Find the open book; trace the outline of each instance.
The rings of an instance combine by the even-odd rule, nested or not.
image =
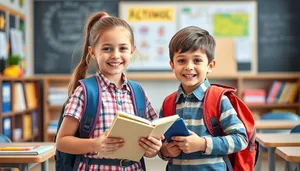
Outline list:
[[[98,157],[111,158],[126,159],[135,161],[139,161],[145,153],[144,149],[140,146],[138,142],[141,137],[146,137],[151,136],[159,138],[164,134],[175,121],[180,116],[176,115],[156,119],[152,121],[152,122],[140,117],[122,112],[118,111],[111,126],[108,133],[108,137],[119,137],[123,138],[125,143],[124,146],[119,149],[112,154],[104,155],[99,152]]]
[[[14,146],[8,145],[10,146],[0,147],[0,155],[38,155],[53,149],[55,147],[52,145],[42,145],[24,146]]]

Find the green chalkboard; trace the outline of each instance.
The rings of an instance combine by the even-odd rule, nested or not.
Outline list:
[[[258,67],[258,72],[300,72],[300,66],[299,68],[300,60],[300,9],[300,0],[258,0]]]
[[[83,44],[83,32],[87,16],[94,12],[101,11],[105,11],[114,16],[118,16],[118,0],[99,0],[75,1],[47,0],[49,1],[41,0],[35,0],[34,3],[34,74],[67,74],[71,73],[80,60],[81,52]],[[95,67],[92,67],[91,73],[95,71]]]

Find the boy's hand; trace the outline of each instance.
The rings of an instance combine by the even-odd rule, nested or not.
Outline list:
[[[199,151],[204,151],[206,150],[206,146],[205,139],[200,137],[195,133],[189,130],[189,131],[191,135],[189,136],[176,136],[172,137],[172,140],[175,141],[179,148],[185,153],[191,153]]]
[[[162,144],[161,140],[165,138],[164,137],[163,135],[161,138],[158,139],[150,136],[146,138],[141,138],[139,141],[139,145],[144,148],[146,152],[145,152],[144,156],[147,157],[154,157],[160,149],[162,145]]]
[[[176,142],[172,141],[174,142],[168,143],[166,140],[162,145],[161,150],[160,150],[163,156],[168,157],[175,157],[179,155],[182,151],[180,149],[176,144]]]
[[[107,133],[108,133],[107,131],[103,133],[97,138],[93,140],[95,140],[94,147],[95,151],[102,154],[110,154],[112,153],[124,145],[124,140],[122,138],[112,137],[107,137]]]

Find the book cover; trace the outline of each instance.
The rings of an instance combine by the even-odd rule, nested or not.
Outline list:
[[[126,159],[135,161],[139,161],[145,153],[144,149],[140,146],[138,142],[141,137],[146,137],[151,136],[159,138],[164,134],[175,121],[180,116],[175,115],[168,117],[156,119],[152,121],[152,122],[140,117],[122,112],[118,111],[111,126],[108,132],[108,137],[119,137],[123,138],[125,142],[124,146],[119,149],[112,154],[104,155],[99,152],[98,157],[111,158]]]
[[[46,152],[53,149],[55,147],[52,145],[42,145],[38,146],[34,145],[35,146],[12,146],[2,147],[2,149],[4,148],[4,150],[1,150],[0,151],[0,155],[38,155]],[[5,148],[6,148],[7,148],[6,151]]]
[[[10,112],[11,110],[11,84],[7,82],[3,82],[2,85],[2,110],[3,114],[5,112]]]
[[[174,140],[170,139],[174,136],[189,136],[190,134],[183,119],[182,118],[178,118],[174,123],[166,132],[164,135],[166,140],[169,142],[171,142]]]

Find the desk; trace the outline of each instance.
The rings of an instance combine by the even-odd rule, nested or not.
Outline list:
[[[297,163],[298,171],[300,168],[300,147],[280,147],[276,148],[276,153],[288,162],[288,171],[292,170],[291,168],[291,164],[292,162],[296,162]]]
[[[54,143],[46,143],[40,142],[37,142],[33,143],[0,143],[0,147],[11,146],[21,146],[44,145],[53,145],[54,147],[54,148],[46,152],[39,155],[0,155],[0,167],[10,167],[17,168],[21,171],[28,171],[28,169],[38,163],[42,163],[42,171],[48,171],[49,166],[48,159],[53,156],[55,155],[55,146]]]
[[[287,146],[300,146],[300,134],[296,133],[292,134],[284,134],[274,133],[272,134],[257,134],[256,138],[260,145],[260,148],[262,148],[262,146],[268,148],[268,159],[269,171],[275,171],[276,169],[276,156],[275,151],[276,147]],[[260,170],[261,164],[261,155],[259,155],[258,164],[257,162],[256,170]]]
[[[291,129],[297,125],[299,125],[300,123],[300,121],[283,120],[255,120],[255,126],[257,130],[264,129],[268,130],[273,129],[271,130],[278,129]]]

